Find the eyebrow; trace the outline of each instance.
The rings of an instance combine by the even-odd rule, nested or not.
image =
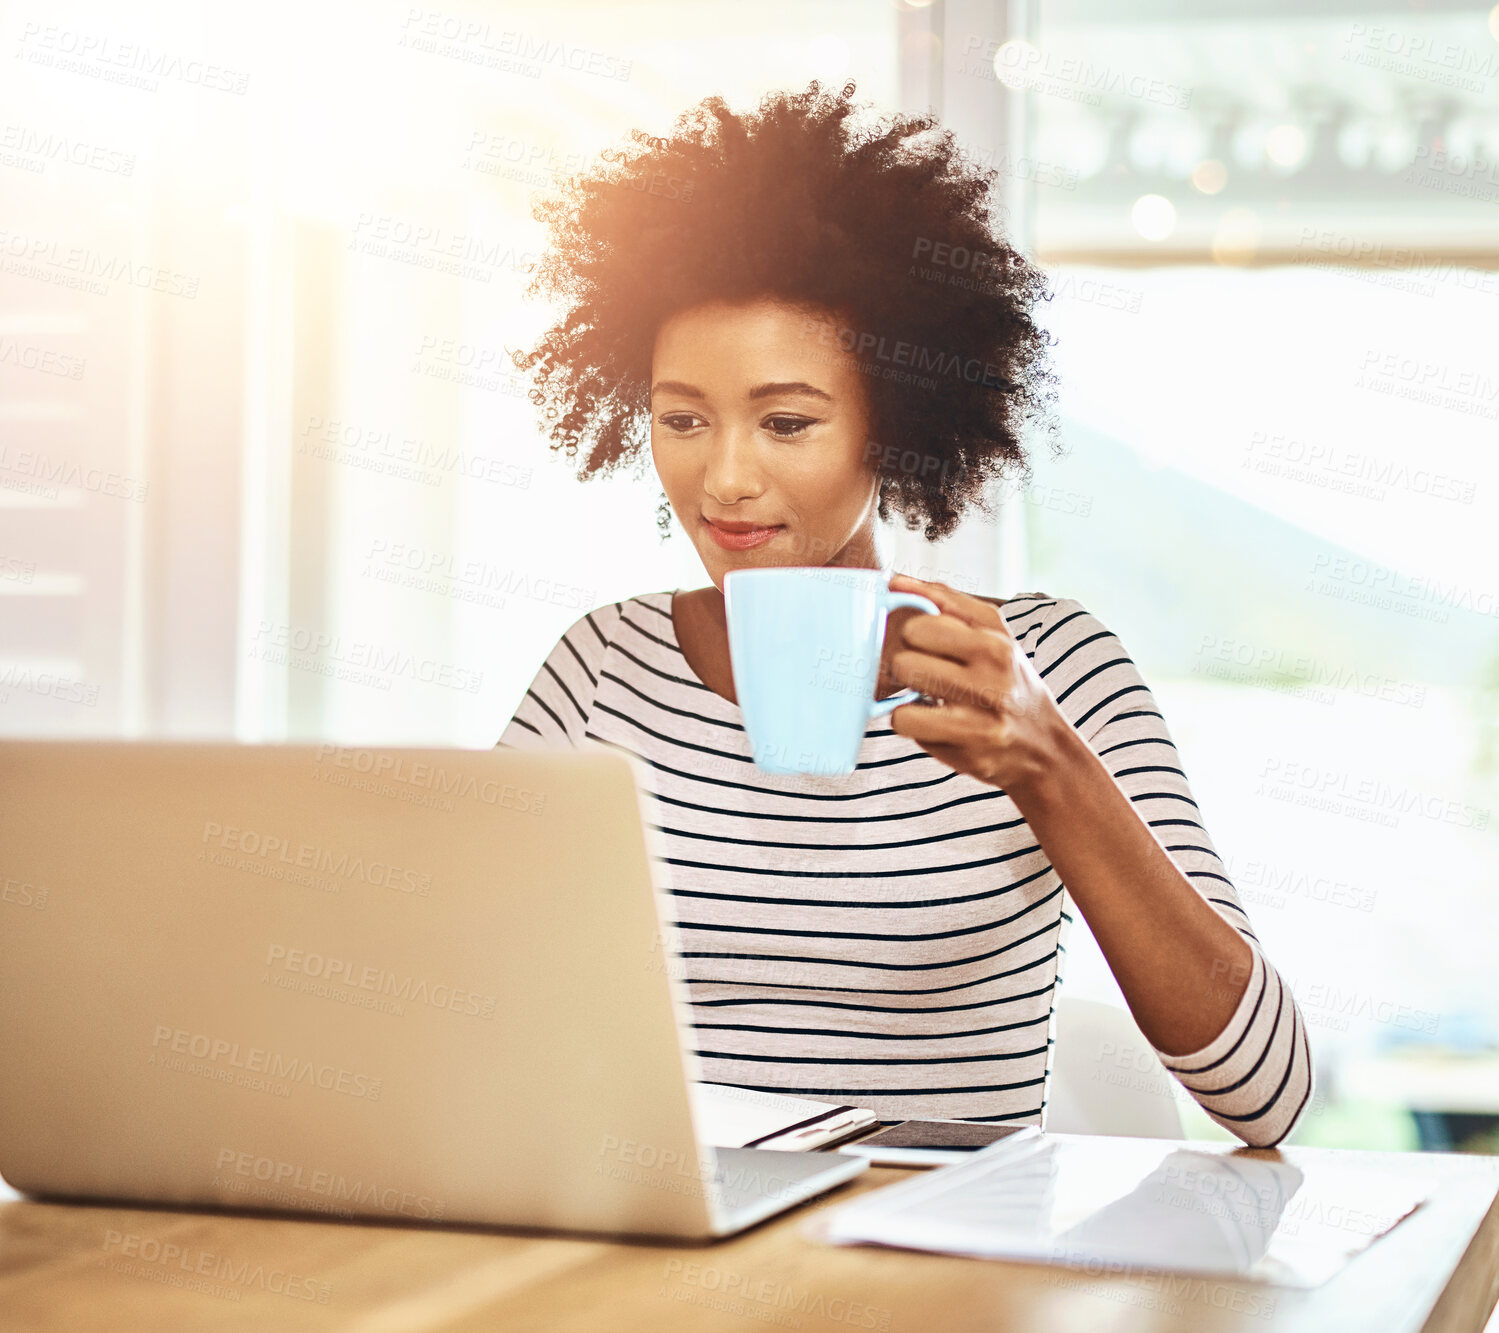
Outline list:
[[[823,390],[804,381],[768,382],[753,387],[747,396],[752,400],[768,397],[798,394],[833,401],[832,396]],[[652,386],[652,393],[675,393],[689,398],[702,399],[706,396],[700,389],[680,381],[662,380]]]

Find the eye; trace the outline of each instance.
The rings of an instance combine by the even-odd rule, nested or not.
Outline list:
[[[775,416],[766,419],[766,423],[777,438],[786,439],[794,438],[802,433],[809,427],[817,423],[817,419],[810,419],[786,416]]]
[[[694,414],[677,412],[664,414],[658,419],[660,423],[675,431],[681,432],[692,429],[695,419]]]

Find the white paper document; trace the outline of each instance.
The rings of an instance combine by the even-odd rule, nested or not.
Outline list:
[[[1287,1162],[1243,1151],[1184,1148],[1171,1142],[1044,1134],[1021,1142],[1002,1141],[959,1164],[943,1167],[812,1216],[801,1226],[804,1233],[834,1244],[877,1244],[978,1257],[1011,1258],[1117,1272],[1140,1270],[1213,1274],[1297,1287],[1318,1286],[1420,1204],[1426,1192],[1368,1168],[1319,1164],[1305,1172]]]
[[[720,1084],[690,1081],[688,1086],[693,1115],[700,1142],[710,1146],[771,1148],[779,1150],[813,1150],[878,1124],[876,1113],[862,1108]]]

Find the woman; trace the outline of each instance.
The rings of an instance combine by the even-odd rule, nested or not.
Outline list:
[[[996,474],[1028,470],[1018,433],[1051,399],[1045,335],[1030,318],[1044,278],[997,236],[986,207],[992,175],[968,162],[929,117],[894,117],[883,130],[855,134],[849,104],[813,84],[740,117],[712,97],[681,118],[670,140],[644,140],[540,207],[554,234],[537,286],[568,301],[565,318],[516,366],[533,372],[553,437],[590,477],[638,457],[643,422],[665,498],[696,546],[712,584],[690,592],[652,592],[596,609],[572,624],[541,667],[499,743],[513,748],[603,741],[643,758],[656,796],[703,1078],[866,1105],[887,1119],[922,1116],[1043,1123],[1055,987],[1072,903],[1086,918],[1142,1031],[1173,1073],[1217,1122],[1254,1147],[1279,1143],[1305,1108],[1313,1082],[1304,1022],[1289,988],[1262,951],[1205,829],[1159,708],[1120,641],[1076,601],[1032,592],[1000,602],[896,574],[891,587],[927,594],[943,614],[893,613],[886,636],[877,697],[914,685],[924,697],[869,726],[851,777],[775,776],[755,768],[734,696],[721,587],[728,570],[789,564],[884,568],[875,515],[946,537]]]

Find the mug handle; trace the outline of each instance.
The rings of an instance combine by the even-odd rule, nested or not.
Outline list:
[[[929,614],[941,614],[939,607],[929,599],[917,594],[891,591],[885,584],[877,590],[877,595],[886,612],[900,607],[912,607]],[[917,701],[921,696],[919,690],[905,689],[883,700],[872,700],[868,715],[870,719],[876,719],[887,715],[896,708]]]

